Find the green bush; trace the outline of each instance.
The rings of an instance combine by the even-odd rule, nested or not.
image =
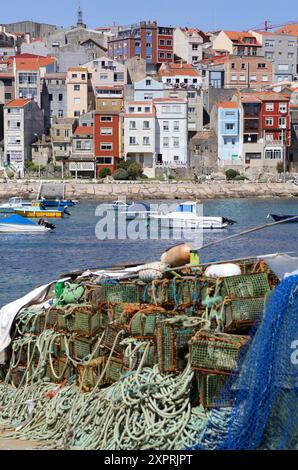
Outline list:
[[[111,175],[111,171],[110,168],[105,167],[101,169],[99,173],[99,178],[104,178],[109,175]]]
[[[115,180],[127,180],[128,178],[128,172],[126,170],[122,168],[118,168],[113,175]]]
[[[168,177],[169,180],[175,180],[175,176],[170,174]]]
[[[125,161],[123,158],[119,160],[117,167],[117,169],[122,169],[127,170],[128,166],[132,163],[129,161]]]
[[[282,163],[281,161],[277,163],[276,166],[276,170],[279,174],[283,173],[284,169],[284,166],[283,161]]]
[[[130,179],[134,180],[141,176],[143,174],[143,170],[142,165],[136,162],[131,162],[128,167],[127,170],[127,171],[129,178]]]
[[[240,175],[240,174],[237,170],[231,169],[229,169],[225,171],[225,173],[227,180],[233,180],[235,177]]]
[[[248,178],[242,175],[238,175],[232,179],[235,181],[241,181],[248,180]]]

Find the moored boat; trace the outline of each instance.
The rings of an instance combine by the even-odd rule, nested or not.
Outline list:
[[[2,204],[0,204],[0,213],[14,213],[15,209],[17,208],[21,208],[31,206],[32,202],[30,201],[23,200],[22,198],[18,197],[12,197],[6,202]]]
[[[62,218],[67,211],[66,212],[67,207],[58,209],[44,209],[40,207],[34,206],[29,206],[31,207],[27,207],[19,208],[15,209],[15,213],[24,217],[29,218],[40,218],[44,217],[49,218]]]
[[[57,208],[68,207],[72,207],[78,204],[78,201],[76,200],[70,200],[72,199],[67,200],[55,199],[56,200],[46,199],[42,198],[42,199],[38,201],[42,204],[43,208]]]
[[[50,224],[45,221],[42,221],[38,224],[23,217],[17,214],[15,214],[6,218],[0,219],[0,233],[42,233],[49,232],[55,228],[54,224]]]
[[[298,223],[298,215],[293,215],[275,214],[268,214],[268,217],[274,218],[272,219],[277,222],[282,221],[287,221],[287,223]],[[288,219],[290,220],[287,220]]]

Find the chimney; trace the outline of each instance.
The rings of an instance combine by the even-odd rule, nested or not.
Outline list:
[[[26,44],[30,44],[31,40],[31,34],[29,33],[25,33],[25,40]]]

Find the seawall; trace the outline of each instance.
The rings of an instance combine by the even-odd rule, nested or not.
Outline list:
[[[210,199],[239,198],[258,197],[262,198],[281,197],[287,198],[294,197],[298,197],[298,187],[291,182],[283,183],[268,183],[230,182],[214,181],[209,184],[195,184],[191,182],[173,182],[169,183],[163,182],[123,182],[101,183],[78,181],[65,181],[65,197],[70,198],[79,199],[114,200],[121,196],[133,200],[162,199],[172,199],[179,198],[183,199],[194,198],[199,200]],[[25,180],[17,180],[15,181],[0,182],[0,199],[5,199],[15,196],[35,199],[39,188],[39,181]]]

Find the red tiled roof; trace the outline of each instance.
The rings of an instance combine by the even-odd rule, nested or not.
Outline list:
[[[28,103],[32,101],[31,99],[15,99],[5,104],[5,107],[23,107],[28,104]]]
[[[33,56],[27,57],[22,55],[20,56],[16,56],[15,59],[16,69],[19,70],[38,70],[42,67],[55,63],[56,59],[52,57],[48,56],[49,57],[37,56]]]
[[[91,126],[81,126],[77,127],[74,133],[74,135],[93,135],[94,131],[94,128]]]
[[[278,33],[291,35],[298,36],[298,23],[292,23],[294,24],[289,24],[284,26],[276,31]]]
[[[162,76],[176,76],[180,75],[187,76],[199,76],[199,75],[198,71],[191,65],[182,63],[184,64],[171,64],[169,69],[161,70],[160,69],[159,75]]]
[[[238,103],[234,102],[230,102],[232,101],[228,102],[218,102],[217,105],[218,107],[225,108],[237,108],[239,107]]]
[[[262,46],[252,34],[248,32],[228,31],[224,31],[224,32],[235,44],[260,47]],[[255,41],[252,43],[248,43],[243,40],[246,38],[252,39]]]

